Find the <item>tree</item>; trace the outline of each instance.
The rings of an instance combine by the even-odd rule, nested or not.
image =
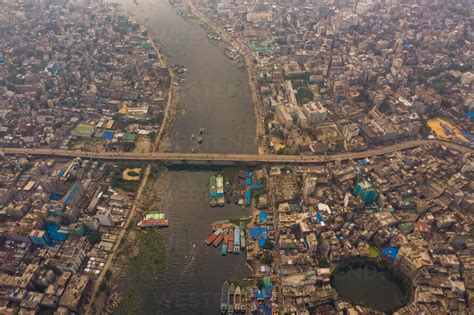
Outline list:
[[[98,244],[101,240],[101,234],[97,231],[91,231],[87,238],[89,242],[93,245]]]

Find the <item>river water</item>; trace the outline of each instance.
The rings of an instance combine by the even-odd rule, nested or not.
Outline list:
[[[170,133],[175,152],[190,152],[192,148],[196,152],[231,153],[229,152],[254,153],[258,150],[255,140],[256,125],[248,79],[245,69],[239,69],[237,63],[231,61],[224,53],[222,48],[210,43],[207,37],[207,33],[196,20],[184,19],[176,15],[175,11],[166,0],[140,0],[139,5],[135,5],[132,0],[118,0],[128,12],[132,13],[140,23],[144,25],[155,34],[170,63],[184,66],[189,72],[184,75],[185,83],[182,88],[179,106],[184,114],[179,116]],[[196,139],[191,140],[192,133],[197,137],[200,127],[205,129],[205,141],[200,145],[196,144]]]
[[[255,140],[255,119],[246,72],[225,56],[222,47],[218,47],[208,41],[205,30],[194,20],[186,20],[176,15],[175,11],[166,0],[140,0],[138,6],[131,0],[114,0],[122,5],[126,12],[133,15],[137,20],[155,34],[170,63],[182,65],[190,71],[184,75],[185,85],[182,89],[178,106],[184,110],[173,125],[171,136],[174,151],[189,152],[193,149],[197,152],[228,153],[232,152],[245,153],[256,153],[257,147]],[[166,192],[157,206],[165,212],[170,224],[170,228],[161,230],[167,254],[165,273],[158,279],[149,281],[158,281],[163,293],[157,298],[145,291],[143,295],[148,300],[147,311],[152,314],[219,314],[220,290],[223,282],[229,279],[237,280],[245,278],[248,273],[246,268],[244,255],[229,255],[225,257],[220,256],[220,248],[207,247],[203,242],[210,232],[210,224],[216,220],[234,218],[248,214],[248,210],[243,211],[239,207],[228,204],[223,208],[210,208],[209,203],[209,176],[220,170],[206,168],[173,170],[160,176],[159,180],[166,188]],[[200,146],[191,138],[191,133],[197,135],[200,128],[205,128],[206,133],[204,141]]]

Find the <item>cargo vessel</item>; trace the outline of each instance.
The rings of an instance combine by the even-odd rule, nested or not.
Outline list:
[[[233,301],[234,299],[235,287],[233,283],[232,283],[229,288],[228,292],[227,303],[227,308],[228,314],[233,314],[234,312],[234,305]]]
[[[228,234],[225,234],[222,247],[221,250],[221,254],[222,256],[226,256],[227,255],[228,241]]]
[[[208,237],[205,242],[208,246],[213,243],[218,236],[222,233],[222,229],[218,229],[215,231],[210,235]]]
[[[240,254],[240,229],[239,227],[235,227],[234,234],[234,244],[233,253],[236,254]]]
[[[214,247],[218,247],[222,242],[224,238],[224,235],[223,234],[219,234],[213,242],[214,243],[212,243]]]
[[[240,286],[237,286],[234,292],[234,312],[236,313],[240,312],[241,308],[241,290]]]
[[[229,285],[227,281],[225,281],[221,289],[221,293],[220,308],[221,313],[224,314],[227,312],[227,303],[229,291]]]
[[[227,251],[230,253],[232,253],[234,249],[234,231],[232,228],[229,230],[228,237],[228,246]]]

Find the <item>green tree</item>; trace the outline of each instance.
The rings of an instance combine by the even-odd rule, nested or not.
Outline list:
[[[97,231],[91,231],[87,238],[89,242],[93,245],[98,244],[101,240],[101,234]]]

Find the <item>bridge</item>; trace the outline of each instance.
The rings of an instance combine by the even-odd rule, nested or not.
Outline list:
[[[315,164],[354,159],[360,159],[373,156],[377,156],[417,147],[440,145],[456,150],[462,153],[472,153],[473,149],[455,143],[439,140],[413,140],[358,152],[347,152],[322,155],[271,155],[265,154],[261,155],[255,154],[193,153],[158,153],[108,152],[89,152],[76,150],[72,150],[33,148],[0,148],[0,154],[9,155],[28,155],[40,157],[74,158],[78,157],[87,159],[117,161],[160,161],[169,164],[220,165],[247,164]]]

